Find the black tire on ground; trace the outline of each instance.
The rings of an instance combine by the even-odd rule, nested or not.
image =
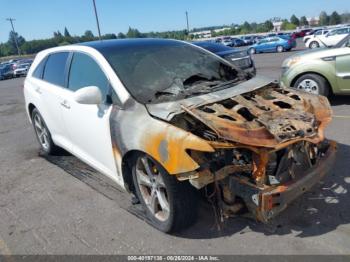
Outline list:
[[[41,148],[44,154],[51,155],[56,153],[59,152],[60,148],[54,144],[54,143],[51,137],[51,134],[43,118],[39,112],[36,108],[34,108],[31,115],[32,122],[35,133]],[[47,131],[47,146],[43,146],[42,142],[40,140],[38,132],[35,126],[35,119],[36,117],[40,119],[41,119],[42,127],[46,129]]]
[[[303,75],[296,80],[294,86],[292,87],[297,88],[302,81],[309,79],[313,80],[314,81],[318,84],[319,91],[319,95],[322,95],[327,97],[330,93],[330,88],[329,84],[325,78],[324,77],[317,74],[315,74],[309,73],[311,74],[307,74]]]
[[[135,193],[140,202],[143,206],[150,224],[160,231],[167,233],[172,233],[180,231],[187,228],[193,224],[197,220],[198,201],[199,199],[197,190],[186,181],[181,182],[174,176],[169,174],[158,162],[148,155],[140,153],[134,156],[131,163],[132,169],[133,184],[135,189]],[[169,205],[169,213],[168,218],[164,221],[159,220],[150,210],[142,196],[140,186],[138,185],[136,171],[137,165],[137,161],[145,157],[154,165],[158,173],[162,178],[166,188],[166,194]]]

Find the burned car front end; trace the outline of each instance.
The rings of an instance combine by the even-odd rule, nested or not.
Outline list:
[[[260,76],[253,77],[234,65],[202,48],[181,41],[152,39],[152,40],[129,40],[122,42],[118,48],[107,47],[100,50],[113,68],[130,95],[124,105],[114,107],[110,119],[110,124],[113,147],[118,168],[121,172],[125,187],[136,193],[139,199],[143,197],[135,174],[141,172],[166,180],[170,177],[175,186],[188,193],[183,194],[173,186],[165,188],[161,203],[170,202],[164,208],[167,212],[181,216],[181,221],[192,221],[193,215],[187,215],[199,205],[188,198],[194,188],[205,192],[210,201],[224,218],[238,212],[246,206],[258,220],[265,222],[280,212],[294,199],[317,183],[330,169],[335,158],[336,143],[325,138],[324,132],[332,117],[332,111],[327,98],[306,93],[297,90],[281,88],[277,83]],[[153,214],[154,208],[150,209],[149,201],[145,200],[144,205],[154,225],[164,231],[170,230],[163,228],[164,221],[159,221]],[[155,169],[141,168],[134,164],[143,162],[146,167],[150,162]],[[147,187],[146,193],[150,194],[155,191],[153,185]],[[130,178],[134,173],[134,181]],[[175,220],[165,220],[170,223]],[[141,159],[138,163],[135,158]]]
[[[196,189],[202,189],[209,186],[216,195],[216,203],[224,216],[230,216],[242,208],[242,203],[259,221],[266,222],[284,209],[287,205],[322,179],[332,166],[335,158],[336,143],[325,139],[324,130],[331,120],[332,112],[328,101],[325,97],[312,95],[294,90],[281,88],[275,83],[271,83],[266,79],[257,77],[232,88],[189,101],[183,101],[148,106],[150,113],[205,140],[213,148],[215,152],[204,152],[193,150],[186,150],[190,157],[198,163],[199,168],[190,172],[177,174],[178,180],[188,180]]]

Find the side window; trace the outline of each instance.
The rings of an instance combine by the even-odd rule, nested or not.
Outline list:
[[[37,66],[34,71],[32,75],[34,77],[40,79],[42,79],[43,75],[43,70],[44,72],[45,65],[47,58],[44,58]]]
[[[100,67],[90,56],[80,53],[74,53],[72,61],[69,75],[68,88],[73,91],[79,90],[81,88],[89,86],[97,86],[101,91],[104,99],[109,91],[109,82],[103,71],[102,71]]]
[[[347,34],[348,33],[348,29],[346,28],[341,28],[343,29],[338,29],[337,32],[338,35]]]
[[[55,53],[50,55],[47,59],[47,60],[44,71],[43,79],[46,81],[56,85],[64,87],[65,85],[65,71],[67,60],[69,53],[67,52],[61,52],[59,53]]]

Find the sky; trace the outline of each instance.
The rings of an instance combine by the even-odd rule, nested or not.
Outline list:
[[[317,16],[323,10],[329,13],[336,11],[340,13],[350,10],[350,0],[344,0],[238,0],[96,0],[102,34],[109,33],[127,32],[129,26],[137,29],[142,32],[156,31],[179,30],[186,28],[185,12],[188,11],[190,28],[227,24],[249,22],[262,22],[273,17],[290,18],[293,13],[299,17],[304,15],[308,17]],[[10,24],[5,18],[11,17],[17,19],[14,23],[15,30],[27,40],[46,38],[52,37],[54,31],[60,30],[63,34],[64,27],[67,27],[71,35],[81,35],[87,30],[91,30],[97,36],[97,29],[93,9],[92,0],[0,0],[0,42],[8,41],[8,36],[11,29]]]

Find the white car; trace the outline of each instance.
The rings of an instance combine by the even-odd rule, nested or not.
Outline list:
[[[23,63],[25,64],[19,64],[14,71],[14,77],[18,77],[27,75],[28,69],[30,68],[31,64],[27,63]]]
[[[163,232],[174,232],[189,226],[196,221],[197,209],[200,205],[198,191],[203,189],[223,219],[245,207],[259,220],[265,222],[284,210],[288,204],[320,180],[332,166],[335,159],[336,144],[324,138],[324,129],[331,120],[331,108],[326,98],[290,89],[283,89],[270,79],[259,76],[253,78],[226,60],[200,47],[182,41],[144,38],[100,41],[58,47],[40,52],[36,57],[23,84],[26,110],[42,150],[46,154],[53,154],[60,147],[65,149],[134,194],[135,198],[144,208],[147,222]]]
[[[350,32],[350,27],[342,27],[344,28],[340,28],[334,29],[325,34],[318,35],[313,38],[311,38],[307,41],[305,45],[309,48],[330,47],[334,46],[347,36]]]
[[[303,41],[305,44],[311,39],[313,39],[317,37],[318,36],[327,34],[330,31],[327,29],[321,29],[317,30],[313,33],[315,34],[310,35],[306,35],[303,39]],[[315,47],[310,47],[313,48]]]

